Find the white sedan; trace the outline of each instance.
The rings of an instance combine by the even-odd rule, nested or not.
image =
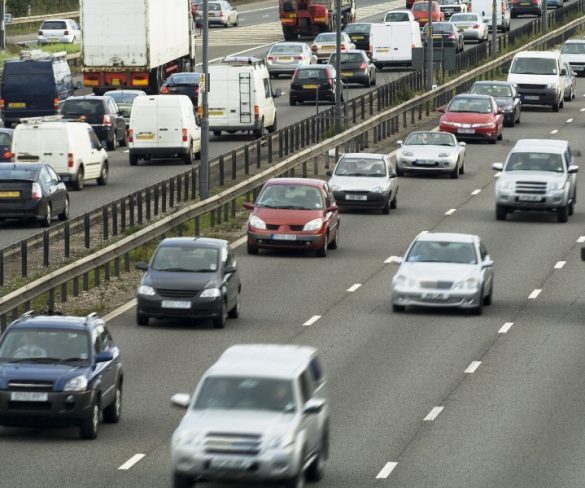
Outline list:
[[[467,12],[469,13],[461,13],[453,14],[450,18],[450,22],[456,25],[459,30],[463,35],[464,41],[475,40],[481,43],[488,40],[488,25],[484,22],[483,18],[480,14]]]
[[[465,142],[458,142],[454,135],[446,132],[422,131],[417,131],[409,134],[405,141],[397,141],[401,146],[396,155],[396,172],[400,177],[406,172],[431,172],[448,173],[451,178],[457,178],[465,172]]]

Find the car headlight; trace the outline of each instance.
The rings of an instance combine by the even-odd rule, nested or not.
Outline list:
[[[514,109],[514,105],[513,104],[509,104],[507,105],[501,105],[503,106],[499,107],[505,111],[510,111]]]
[[[494,123],[475,123],[477,124],[472,124],[472,127],[479,128],[492,128],[496,127],[496,124]]]
[[[398,275],[394,277],[393,281],[393,285],[397,287],[406,288],[416,288],[418,285],[417,281],[409,278],[403,275]]]
[[[411,151],[404,151],[403,153],[402,151],[402,156],[407,157],[414,157],[414,153]]]
[[[380,186],[379,186],[372,189],[371,190],[372,193],[385,193],[387,191],[384,187]]]
[[[459,123],[448,121],[441,121],[440,123],[447,126],[457,127],[459,124]]]
[[[335,192],[336,191],[342,191],[342,189],[339,185],[333,184],[329,184],[329,186],[330,190]]]
[[[217,298],[221,296],[221,291],[217,288],[210,288],[203,290],[200,295],[201,298]]]
[[[188,430],[184,430],[178,431],[173,435],[173,444],[184,445],[195,445],[199,443],[202,437],[200,433],[192,431],[187,429]]]
[[[64,392],[69,391],[81,392],[86,390],[88,383],[86,376],[77,376],[67,381],[63,389]]]
[[[439,156],[437,157],[442,158],[446,158],[450,156],[448,153],[441,153],[437,155]]]
[[[154,296],[156,292],[155,291],[152,287],[144,285],[141,285],[138,289],[138,293],[139,295],[150,296]]]
[[[254,215],[252,215],[249,220],[249,222],[250,226],[261,230],[266,230],[266,224],[263,220],[258,217]]]
[[[551,182],[546,186],[548,186],[548,190],[553,191],[558,191],[563,189],[564,185],[564,183],[560,182]]]
[[[514,182],[512,181],[505,181],[499,180],[497,183],[497,185],[498,189],[503,190],[512,190],[514,187]]]
[[[310,221],[304,225],[303,230],[306,231],[311,231],[320,229],[323,224],[323,220],[322,218],[318,218]]]
[[[453,286],[454,289],[477,289],[479,286],[479,280],[475,278],[471,277],[466,279],[455,283]]]
[[[275,436],[269,440],[267,447],[270,449],[280,448],[284,448],[292,446],[296,442],[296,437],[294,433],[288,433],[284,435]]]
[[[546,88],[549,89],[556,89],[557,87],[557,83],[550,83],[548,84],[547,84]]]

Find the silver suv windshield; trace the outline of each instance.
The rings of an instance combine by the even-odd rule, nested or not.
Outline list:
[[[562,158],[560,154],[550,153],[526,152],[511,153],[505,167],[505,171],[540,171],[561,173],[564,171]]]
[[[249,410],[262,410],[289,413],[295,412],[295,406],[292,381],[288,380],[257,377],[236,377],[210,376],[205,379],[193,408],[197,410],[204,409]]]

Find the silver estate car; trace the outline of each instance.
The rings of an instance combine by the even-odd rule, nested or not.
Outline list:
[[[464,41],[475,40],[480,43],[488,40],[488,27],[480,14],[468,12],[466,13],[461,13],[453,14],[450,19],[450,22],[454,23],[464,36]]]
[[[452,178],[457,178],[465,172],[465,153],[466,143],[457,141],[456,135],[446,132],[422,131],[416,131],[409,134],[405,141],[397,141],[401,146],[396,155],[396,171],[399,177],[406,172],[433,172],[447,174]]]
[[[325,375],[316,349],[304,346],[263,344],[231,345],[203,376],[191,398],[186,394],[175,394],[171,401],[188,410],[173,435],[171,445],[174,480],[174,488],[188,488],[200,479],[245,482],[279,482],[286,488],[297,488],[304,485],[304,481],[319,481],[323,475],[324,465],[329,453],[329,408]]]
[[[297,68],[301,66],[306,66],[317,62],[317,57],[313,55],[307,44],[300,42],[280,42],[273,45],[268,52],[266,58],[266,65],[272,78],[282,74],[292,75]]]
[[[471,309],[474,314],[481,315],[484,305],[491,305],[493,292],[493,261],[479,237],[475,235],[454,233],[434,233],[426,232],[418,235],[410,245],[392,281],[392,300],[393,311],[398,312],[404,311],[407,306],[452,307]]]
[[[370,208],[381,209],[382,214],[388,214],[389,210],[397,208],[398,179],[388,156],[384,154],[366,153],[347,153],[341,156],[333,172],[326,173],[332,177],[329,181],[329,187],[339,208]]]

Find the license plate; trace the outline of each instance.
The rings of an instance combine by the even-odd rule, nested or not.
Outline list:
[[[419,20],[419,22],[427,22],[428,19],[426,18],[421,18],[417,20]]]
[[[384,52],[389,52],[389,48],[381,48],[377,49],[377,52],[381,52],[386,53]]]
[[[463,134],[474,134],[475,132],[475,130],[473,129],[458,129],[458,133]]]
[[[335,49],[335,46],[323,46],[322,45],[321,50],[326,51],[331,51]]]
[[[353,72],[341,72],[342,76],[349,77],[353,76]]]
[[[364,38],[364,36],[358,35],[352,37],[352,40],[363,40]]]
[[[58,37],[51,37],[49,38],[50,42],[59,42],[60,40],[60,38]]]
[[[528,95],[523,97],[525,98],[523,99],[528,100],[539,100],[540,97],[538,96],[530,96]]]
[[[422,294],[422,299],[441,300],[445,300],[449,298],[449,295],[445,293],[440,293],[428,292]]]
[[[48,401],[48,393],[38,392],[12,392],[10,397],[11,401],[36,402],[44,402]]]
[[[538,202],[542,200],[542,197],[539,195],[522,195],[518,196],[518,198],[519,201]]]
[[[215,13],[211,12],[209,12],[209,16],[212,17],[216,16],[215,15]]]
[[[211,461],[211,467],[218,469],[226,469],[245,470],[250,468],[251,464],[251,460],[246,459],[242,459],[220,458],[213,458]]]
[[[433,39],[442,39],[443,36],[441,35],[433,35]]]
[[[164,308],[185,309],[190,309],[191,307],[191,302],[183,301],[177,301],[163,300],[161,305],[163,309]]]
[[[296,240],[296,238],[297,236],[293,234],[273,234],[272,237],[273,240]]]
[[[303,87],[305,89],[318,89],[319,85],[313,84],[304,84]]]
[[[222,110],[210,110],[209,112],[208,110],[208,115],[211,116],[222,116],[224,115],[224,111]]]
[[[18,191],[0,191],[0,198],[19,198],[20,196],[20,192]]]
[[[136,138],[138,139],[136,140],[154,140],[155,137],[154,134],[150,133],[145,133],[147,134],[137,134]]]
[[[523,2],[519,4],[522,6],[528,6],[532,5],[528,2]]]
[[[291,57],[279,57],[277,58],[279,62],[292,62],[293,60],[293,58]]]
[[[366,201],[367,199],[367,195],[355,195],[347,194],[346,196],[346,200],[361,201]]]
[[[8,104],[8,108],[26,108],[26,103],[22,102],[9,102]]]
[[[120,80],[119,78],[115,78],[113,79],[112,80],[112,85],[115,86],[120,86]]]

